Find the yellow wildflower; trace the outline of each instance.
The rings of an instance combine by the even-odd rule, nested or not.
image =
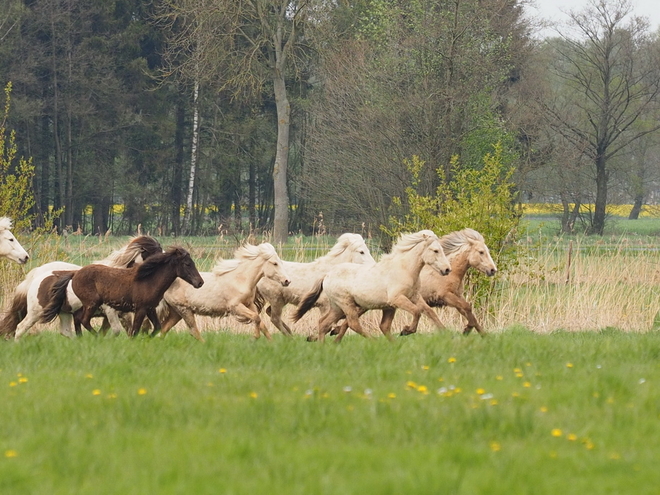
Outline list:
[[[569,368],[573,368],[573,364],[569,362],[570,363],[566,363],[566,367]]]
[[[566,437],[569,441],[576,441],[577,439],[577,435],[573,433],[569,433]]]
[[[448,363],[454,363],[456,362],[456,358],[455,357],[451,357],[448,359]]]
[[[139,395],[143,395],[147,394],[147,390],[144,388],[140,388],[140,390],[139,388],[137,392],[138,394]]]
[[[97,389],[95,389],[92,391],[92,395],[96,396],[101,395],[101,390]]]
[[[524,382],[523,386],[526,388],[530,388],[531,387],[531,383],[529,382]]]
[[[251,392],[249,395],[251,398],[256,399],[258,396],[259,395],[255,392]]]
[[[481,388],[479,388],[475,390],[478,395],[482,395],[486,392],[485,389]]]
[[[562,435],[562,431],[561,429],[555,428],[556,429],[552,429],[551,434],[554,437],[561,437]]]
[[[389,393],[387,397],[390,399],[392,399],[396,398],[396,394],[394,393]]]
[[[4,455],[8,458],[13,458],[18,456],[18,454],[16,450],[6,450]]]
[[[28,378],[24,377],[20,377],[22,378],[19,378],[18,382],[20,383],[24,383],[28,382]]]
[[[495,441],[491,441],[489,445],[491,450],[494,452],[497,452],[501,450],[501,445],[500,443]]]
[[[220,368],[218,371],[218,372],[223,374],[226,373],[227,370],[224,368]]]

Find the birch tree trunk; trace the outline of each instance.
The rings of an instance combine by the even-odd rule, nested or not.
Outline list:
[[[195,184],[197,159],[197,151],[199,139],[199,112],[198,107],[199,85],[198,81],[195,80],[193,100],[193,120],[190,170],[187,193],[185,217],[184,218],[184,230],[187,234],[191,234],[191,224],[193,205],[194,188]]]

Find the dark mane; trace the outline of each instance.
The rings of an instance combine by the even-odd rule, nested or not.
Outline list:
[[[167,251],[158,253],[153,255],[148,258],[141,264],[139,265],[134,281],[140,281],[149,278],[162,266],[185,256],[189,256],[189,254],[183,247],[170,247]]]

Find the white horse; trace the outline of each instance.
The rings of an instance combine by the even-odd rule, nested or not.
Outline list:
[[[179,321],[183,318],[193,336],[199,340],[203,340],[196,323],[195,314],[218,317],[232,314],[243,320],[252,322],[256,328],[254,336],[257,340],[262,332],[267,339],[271,338],[254,302],[257,282],[264,276],[284,286],[290,285],[290,280],[281,260],[270,243],[263,243],[257,246],[246,244],[235,252],[235,259],[218,261],[212,272],[201,272],[204,283],[203,290],[198,290],[178,280],[165,292],[164,299],[170,313],[163,323],[161,333],[165,334]]]
[[[483,331],[472,311],[472,305],[463,297],[463,280],[468,269],[472,267],[490,277],[496,274],[497,268],[483,237],[480,233],[468,228],[453,232],[442,237],[440,241],[451,266],[451,273],[447,276],[442,276],[428,267],[424,267],[420,274],[420,296],[432,307],[438,307],[447,306],[456,308],[468,321],[463,333],[467,334],[474,328],[482,335]],[[419,321],[418,316],[402,331],[402,335],[407,335],[415,332]]]
[[[293,334],[289,327],[282,319],[283,308],[288,304],[298,305],[303,297],[313,289],[315,281],[325,276],[332,267],[345,262],[354,263],[376,263],[373,258],[364,240],[360,234],[346,233],[340,236],[336,243],[326,255],[311,262],[304,263],[283,261],[283,265],[287,273],[292,277],[291,285],[285,286],[269,278],[262,278],[257,285],[258,294],[256,303],[258,307],[262,304],[260,298],[271,305],[266,311],[274,325],[284,334],[289,336]],[[321,306],[322,313],[327,305],[327,299],[323,295],[316,305]]]
[[[25,264],[29,258],[28,254],[15,237],[11,231],[12,225],[11,219],[4,217],[0,217],[0,257],[5,257],[12,261],[16,262],[20,264]]]
[[[15,289],[11,305],[0,323],[0,334],[8,338],[16,334],[16,330],[20,327],[20,336],[26,332],[42,319],[43,309],[49,300],[48,291],[56,278],[53,272],[64,271],[74,271],[80,269],[79,265],[59,261],[55,261],[33,268],[22,282]],[[156,239],[146,236],[140,236],[133,239],[125,246],[113,252],[106,258],[95,263],[117,267],[129,267],[136,263],[140,263],[150,255],[162,252],[162,248]],[[60,315],[60,334],[67,336],[72,336],[72,315],[63,311]]]
[[[428,315],[438,327],[443,327],[437,316],[419,295],[419,275],[424,265],[428,265],[442,274],[448,274],[451,268],[436,234],[429,230],[423,230],[413,234],[402,235],[390,254],[383,256],[378,263],[368,265],[342,264],[332,269],[303,300],[294,317],[296,321],[310,309],[324,291],[330,302],[328,309],[320,318],[317,338],[322,341],[332,325],[345,316],[348,325],[341,329],[336,341],[341,340],[348,326],[362,336],[367,336],[359,321],[359,316],[370,309],[381,309],[383,313],[379,328],[385,336],[391,339],[390,329],[396,310],[401,309],[416,315],[422,312]]]

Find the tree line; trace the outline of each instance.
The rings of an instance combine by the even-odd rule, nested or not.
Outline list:
[[[660,41],[645,19],[635,17],[630,0],[593,0],[584,11],[572,12],[555,37],[537,39],[535,21],[526,16],[522,0],[159,0],[6,0],[0,7],[0,84],[12,84],[6,128],[15,130],[16,156],[32,157],[33,227],[45,226],[55,211],[57,228],[90,233],[133,233],[139,228],[163,235],[201,234],[268,230],[279,243],[291,232],[352,231],[376,234],[406,223],[419,207],[410,198],[429,198],[437,215],[443,214],[442,199],[456,179],[484,169],[495,152],[519,198],[543,198],[563,204],[562,229],[604,232],[607,203],[621,199],[634,202],[638,213],[658,185],[658,93],[660,86]]]

